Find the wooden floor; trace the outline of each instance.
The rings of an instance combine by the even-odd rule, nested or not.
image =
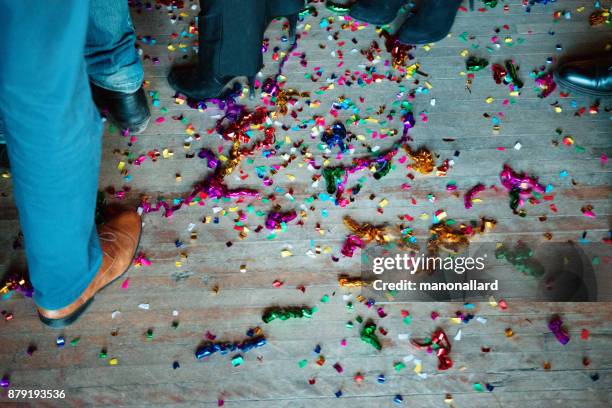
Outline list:
[[[460,11],[449,39],[411,51],[424,74],[398,83],[386,80],[366,85],[337,83],[347,70],[360,76],[371,63],[360,53],[376,40],[382,49],[376,68],[381,75],[388,71],[388,55],[373,26],[355,29],[317,3],[318,16],[307,16],[300,24],[298,46],[285,65],[286,86],[310,94],[291,109],[298,114],[276,117],[278,153],[265,158],[260,152],[227,179],[229,186],[256,188],[286,209],[306,210],[302,227],[293,222],[272,237],[266,229],[256,232],[274,203],[269,200],[213,201],[179,210],[170,219],[157,212],[145,215],[141,249],[152,265],[131,268],[126,276],[97,296],[90,310],[79,322],[60,332],[42,327],[31,300],[15,295],[0,302],[0,311],[12,312],[14,319],[0,322],[0,375],[10,375],[11,388],[65,389],[67,399],[31,402],[41,406],[217,406],[221,399],[227,407],[391,407],[397,394],[408,407],[609,407],[612,387],[612,305],[608,303],[566,304],[510,302],[506,310],[483,302],[467,309],[462,303],[384,303],[385,319],[356,299],[357,291],[338,287],[338,274],[359,274],[360,257],[346,258],[339,253],[347,231],[341,220],[347,214],[362,222],[399,224],[398,216],[408,214],[419,242],[425,243],[435,210],[444,209],[449,217],[464,223],[485,216],[498,220],[497,228],[484,238],[493,242],[525,238],[565,240],[600,242],[610,234],[610,168],[600,157],[612,155],[610,99],[599,100],[599,114],[588,113],[596,99],[558,93],[540,99],[530,72],[542,66],[549,70],[558,59],[591,49],[601,53],[612,38],[610,26],[589,27],[588,20],[594,1],[559,1],[547,5],[535,4],[527,14],[520,0],[502,1],[494,10]],[[134,143],[106,127],[100,189],[126,191],[123,199],[107,192],[107,201],[135,207],[142,196],[170,201],[184,197],[209,173],[203,160],[186,157],[204,147],[228,152],[229,144],[212,131],[218,110],[197,111],[176,103],[164,77],[173,63],[192,54],[194,39],[187,29],[198,10],[187,8],[169,12],[165,7],[132,8],[149,89],[157,101],[150,126]],[[379,136],[401,127],[399,114],[386,118],[415,89],[412,103],[417,122],[411,134],[415,142],[456,163],[445,177],[414,175],[401,164],[379,182],[368,176],[355,202],[344,208],[314,197],[325,192],[323,181],[315,186],[302,149],[291,146],[302,139],[317,165],[337,163],[335,156],[320,149],[320,138],[310,136],[316,114],[328,123],[360,117],[349,129],[364,140],[354,140],[354,157],[367,155],[367,147],[387,149],[395,139]],[[546,203],[526,206],[527,217],[513,215],[498,177],[504,163],[554,185],[556,212]],[[0,272],[23,266],[23,251],[11,249],[19,228],[8,179],[0,179]],[[260,326],[269,344],[244,354],[244,364],[232,368],[232,354],[196,361],[194,351],[211,333],[220,341],[241,341],[249,328]],[[466,54],[485,58],[492,64],[514,59],[525,84],[520,96],[511,97],[507,87],[494,83],[489,68],[475,74],[470,93],[466,89]],[[438,326],[451,336],[454,368],[439,372],[436,358],[412,347],[409,340],[427,337]],[[263,324],[262,311],[274,306],[308,305],[319,308],[313,318]],[[357,317],[372,318],[387,331],[381,352],[361,342]],[[272,54],[288,47],[281,39],[283,21],[274,21],[267,32],[269,43],[261,82],[278,68]],[[498,192],[488,188],[472,209],[465,209],[462,197],[446,192],[446,185],[454,180],[462,194],[478,183],[498,186]],[[571,341],[563,347],[547,329],[547,321],[558,312],[570,330]],[[235,226],[241,212],[250,233],[242,240]],[[595,270],[600,274],[611,273],[609,250]],[[79,344],[58,349],[54,343],[59,333]],[[272,176],[270,170],[286,161],[283,155],[295,152],[296,159]],[[467,324],[453,321],[458,310],[477,316]],[[265,187],[257,176],[258,167],[275,182]],[[355,105],[334,111],[331,104],[345,100]],[[596,218],[584,217],[581,208],[592,204]],[[152,162],[147,152],[173,152]],[[251,107],[263,102],[245,97],[239,101]],[[404,323],[402,309],[410,312],[411,324]],[[575,145],[563,145],[564,136],[572,136]],[[318,366],[317,344],[326,363]],[[493,117],[499,118],[499,132],[493,132]],[[202,139],[190,140],[190,126]],[[382,199],[389,201],[380,214],[377,210]],[[6,391],[2,391],[0,405],[7,406]],[[38,350],[30,357],[26,352],[31,344]],[[405,362],[406,369],[395,371],[397,362]],[[587,340],[580,339],[584,328],[591,333]],[[381,373],[387,378],[383,385],[376,380]],[[117,168],[122,161],[129,177]],[[365,377],[361,383],[354,380],[359,372]],[[351,185],[367,173],[353,176]],[[508,274],[518,273],[508,264]]]

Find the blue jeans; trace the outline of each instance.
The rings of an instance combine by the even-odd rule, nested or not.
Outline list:
[[[85,56],[90,81],[99,86],[109,90],[130,93],[137,91],[143,83],[144,74],[140,59],[135,49],[135,41],[136,37],[129,12],[127,0],[90,0],[89,13],[89,24],[86,37]]]
[[[3,120],[11,169],[14,195],[24,239],[30,279],[34,288],[34,300],[39,307],[54,310],[69,305],[84,291],[100,268],[102,255],[94,219],[101,152],[102,121],[91,97],[89,80],[107,89],[131,91],[138,89],[142,80],[142,68],[134,46],[134,34],[129,18],[126,0],[43,0],[23,2],[0,0],[0,56],[0,116]]]

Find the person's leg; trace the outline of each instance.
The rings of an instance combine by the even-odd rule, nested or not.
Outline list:
[[[142,86],[144,75],[142,64],[135,47],[136,36],[129,13],[128,2],[124,0],[90,0],[89,23],[85,48],[85,56],[87,64],[87,71],[93,88],[94,98],[99,107],[119,126],[124,129],[130,129],[134,134],[144,130],[150,116],[145,94]]]
[[[129,93],[137,91],[142,85],[144,74],[140,58],[135,47],[136,36],[129,13],[128,2],[123,0],[90,0],[89,24],[87,32],[85,51],[88,72],[91,82],[100,87],[108,90]]]
[[[230,82],[237,76],[248,76],[251,87],[251,97],[254,93],[254,77],[264,65],[261,50],[262,38],[265,27],[266,5],[265,0],[203,0],[200,2],[201,10],[198,20],[199,40],[198,63],[191,66],[174,66],[168,76],[169,85],[177,91],[193,99],[200,100],[219,97]],[[240,13],[235,12],[240,9]]]
[[[59,309],[73,302],[89,284],[101,265],[102,255],[94,222],[94,216],[101,150],[101,121],[91,99],[83,53],[88,23],[89,0],[51,0],[23,2],[0,0],[0,25],[2,29],[0,46],[0,107],[10,160],[14,195],[24,236],[29,273],[34,289],[34,300],[40,308]]]

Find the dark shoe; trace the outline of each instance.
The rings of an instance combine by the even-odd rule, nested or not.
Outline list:
[[[219,97],[224,91],[229,89],[232,81],[237,77],[231,76],[219,77],[212,75],[207,76],[202,74],[200,66],[196,65],[192,66],[181,66],[173,67],[168,77],[168,81],[170,85],[174,90],[195,100],[202,100]],[[255,93],[255,76],[248,76],[249,93],[249,97],[254,99]]]
[[[132,93],[126,93],[108,90],[91,83],[93,97],[96,104],[102,113],[111,121],[122,130],[128,130],[132,134],[137,134],[141,133],[145,130],[150,118],[150,111],[143,87]]]
[[[50,310],[38,308],[39,317],[44,324],[56,328],[64,327],[74,323],[93,301],[95,294],[123,275],[130,266],[137,249],[140,237],[142,225],[140,216],[134,211],[124,211],[106,223],[97,228],[103,255],[102,265],[87,288],[83,292],[73,303],[59,310]]]
[[[0,143],[0,176],[3,178],[10,178],[10,171],[9,173],[10,167],[8,157],[7,147],[5,143]]]
[[[325,5],[327,9],[339,15],[345,15],[350,13],[351,7],[355,2],[352,0],[326,0]]]
[[[573,61],[569,61],[558,66],[554,73],[554,77],[557,83],[561,86],[577,93],[596,96],[612,96],[612,56],[605,56],[605,57]]]
[[[394,20],[401,6],[408,2],[405,0],[359,0],[351,9],[349,15],[353,18],[359,21],[363,21],[371,24],[380,25],[388,24]]]
[[[296,30],[299,14],[304,6],[304,0],[266,0],[266,23],[270,23],[273,19],[281,17],[287,17],[289,24],[289,36],[288,36],[290,44],[295,44],[296,40]]]
[[[425,44],[438,41],[446,37],[450,31],[454,21],[462,0],[426,0],[421,3],[414,16],[408,19],[400,28],[398,32],[398,37],[401,42],[407,44]]]
[[[167,80],[172,88],[192,99],[201,100],[219,97],[226,86],[236,77],[247,76],[250,80],[252,91],[255,76],[263,66],[263,59],[261,51],[261,41],[265,27],[266,8],[262,8],[259,0],[208,0],[203,2],[198,21],[199,33],[199,42],[198,63],[191,66],[173,66]],[[250,96],[255,96],[253,91]]]

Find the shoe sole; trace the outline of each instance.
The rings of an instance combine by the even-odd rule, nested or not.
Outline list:
[[[568,82],[558,76],[558,74],[554,71],[553,76],[554,80],[559,84],[559,86],[567,89],[573,92],[580,94],[584,94],[589,96],[602,97],[607,97],[612,96],[612,92],[599,92],[590,90],[586,90]]]
[[[42,323],[49,327],[56,329],[64,328],[76,322],[81,315],[87,310],[95,298],[95,294],[75,311],[71,314],[63,318],[55,319],[51,319],[43,316],[39,313],[39,317]],[[100,292],[123,276],[129,269],[132,265],[132,261],[136,255],[140,242],[142,234],[142,227],[141,227],[136,248],[128,266],[121,274],[98,290],[96,294]]]
[[[357,15],[355,15],[356,13],[351,14],[350,10],[347,14],[353,19],[357,21],[363,22],[377,26],[381,26],[389,24],[394,21],[397,17],[397,14],[392,18],[388,20],[365,19]],[[399,14],[399,10],[398,8],[398,12]]]
[[[187,98],[188,102],[190,102],[195,105],[201,102],[205,102],[218,99],[223,99],[232,93],[233,88],[236,82],[240,82],[242,86],[243,85],[238,78],[243,77],[249,77],[245,75],[240,75],[232,79],[220,89],[219,94],[216,96],[207,97],[203,98],[198,98],[190,95],[182,91],[176,89],[172,82],[168,78],[168,82],[173,90],[183,96]],[[255,100],[256,94],[254,93],[249,93],[248,99]],[[244,85],[242,90],[244,92]],[[248,90],[248,84],[247,87]]]
[[[150,114],[149,117],[142,123],[135,126],[134,125],[134,129],[130,128],[128,129],[130,135],[137,135],[143,133],[146,129],[151,118]],[[108,119],[111,123],[119,128],[122,133],[126,129],[121,127],[118,123],[113,117],[109,115]]]

